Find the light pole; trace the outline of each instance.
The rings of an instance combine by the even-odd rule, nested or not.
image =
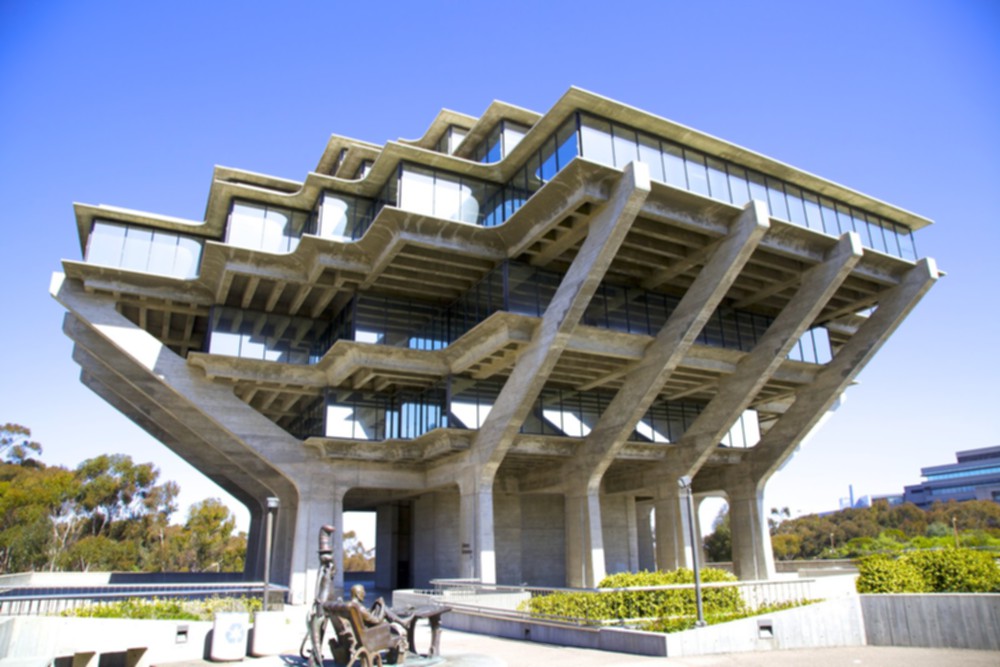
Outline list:
[[[683,476],[678,479],[678,483],[684,493],[689,526],[689,534],[692,552],[692,562],[694,575],[697,617],[695,627],[705,627],[707,624],[704,617],[699,558],[699,541],[696,537],[695,517],[691,484],[692,480],[690,476]]]
[[[268,605],[270,578],[271,552],[272,537],[274,514],[279,506],[279,499],[276,497],[268,497],[266,501],[267,505],[267,511],[265,535],[264,585],[263,592],[263,610],[268,611]]]

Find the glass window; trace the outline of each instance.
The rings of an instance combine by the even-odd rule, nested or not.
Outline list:
[[[591,161],[611,166],[615,166],[610,123],[587,116],[581,116],[581,140],[583,157]]]
[[[818,197],[810,193],[805,193],[803,196],[806,218],[806,226],[814,230],[823,231],[823,221]]]
[[[629,129],[623,128],[619,126],[613,126],[613,137],[614,163],[617,168],[623,168],[629,163],[638,159],[636,137],[636,133]]]
[[[790,220],[782,183],[775,179],[768,177],[766,180],[767,185],[768,199],[771,215],[786,220]]]
[[[399,198],[399,207],[405,210],[428,215],[434,215],[434,174],[430,171],[407,165],[402,169]]]
[[[728,170],[728,175],[730,190],[732,198],[732,203],[741,206],[745,205],[751,198],[746,177],[746,173],[744,169],[733,165],[729,165]]]
[[[502,125],[503,129],[503,152],[502,157],[508,156],[527,134],[529,128],[510,121],[503,121]]]
[[[664,169],[667,183],[676,187],[687,189],[687,180],[682,148],[676,145],[662,142],[663,151]]]
[[[168,275],[173,275],[177,244],[177,234],[157,230],[153,232],[147,269],[149,272]]]
[[[786,198],[791,222],[801,226],[807,226],[803,199],[801,190],[791,185],[786,185],[785,190],[787,196]]]
[[[264,219],[263,232],[260,249],[271,252],[282,252],[287,251],[287,232],[290,220],[288,213],[277,209],[268,208]]]
[[[235,246],[256,249],[260,248],[263,234],[264,220],[266,208],[239,202],[234,202],[227,232],[227,243]]]
[[[433,214],[438,217],[458,221],[461,217],[461,186],[459,180],[444,177],[437,173],[434,182],[434,209]]]
[[[122,225],[95,222],[89,238],[86,259],[89,263],[112,266],[120,266],[125,241],[126,227]]]
[[[839,233],[842,234],[848,231],[859,231],[854,228],[854,223],[848,208],[838,203],[835,206],[837,213],[838,225]],[[867,244],[868,240],[862,236],[863,243]]]
[[[179,235],[174,266],[174,271],[173,275],[184,278],[193,278],[197,276],[202,248],[202,244],[199,240]]]
[[[836,235],[840,235],[840,228],[835,209],[834,203],[826,199],[821,199],[820,202],[823,220],[824,230],[827,234]]]
[[[326,193],[323,199],[319,228],[318,232],[320,236],[333,239],[347,238],[348,224],[348,201]]]
[[[545,141],[541,149],[541,164],[539,176],[544,183],[550,180],[558,172],[556,153],[557,148],[556,137],[554,136]]]
[[[877,250],[884,252],[889,252],[885,234],[881,223],[876,217],[869,215],[867,217],[870,232],[872,239],[873,247]]]
[[[705,163],[705,157],[699,153],[689,150],[685,150],[684,154],[687,173],[688,189],[697,193],[705,195],[709,194],[708,180]]]
[[[639,146],[639,159],[648,165],[651,179],[660,182],[665,182],[666,179],[663,167],[663,163],[659,140],[648,135],[641,134],[638,136]]]
[[[752,200],[759,201],[764,203],[768,203],[768,195],[764,177],[759,173],[752,171],[748,171],[748,182],[751,198]],[[769,215],[775,215],[774,210],[769,208]]]
[[[458,220],[470,224],[477,224],[479,221],[479,200],[484,198],[485,184],[480,183],[463,179],[459,192],[459,205]]]
[[[139,271],[147,271],[150,248],[152,241],[152,230],[130,227],[126,235],[121,268]]]
[[[579,153],[578,146],[578,134],[576,130],[576,116],[574,115],[565,123],[560,128],[557,133],[557,159],[558,157],[557,169],[562,170]]]
[[[725,164],[721,161],[714,158],[708,157],[707,162],[710,194],[713,198],[730,203],[733,201],[730,195],[729,187]]]

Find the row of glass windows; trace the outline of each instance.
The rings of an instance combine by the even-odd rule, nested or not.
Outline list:
[[[507,120],[501,120],[484,140],[473,150],[473,160],[484,163],[493,163],[501,161],[514,149],[527,134],[529,127]]]
[[[482,281],[448,307],[436,308],[410,301],[377,295],[360,294],[356,297],[350,325],[345,328],[355,331],[353,339],[418,349],[435,350],[445,348],[495,312],[503,311],[536,317],[542,316],[558,288],[561,275],[521,263],[507,261],[486,275]],[[602,283],[589,303],[582,324],[630,333],[655,336],[680,302],[680,298],[635,288],[626,288]],[[699,335],[698,342],[704,345],[749,351],[756,345],[772,322],[772,318],[755,313],[719,307],[709,319]],[[789,359],[824,365],[833,357],[826,328],[817,327],[806,332],[788,355]]]
[[[953,487],[934,488],[930,489],[929,494],[933,496],[950,495],[966,494],[975,492],[975,486],[955,486]]]
[[[329,348],[336,335],[334,329],[336,324],[308,318],[273,314],[220,306],[212,308],[206,349],[210,353],[244,358],[295,364],[305,364],[316,363]]]
[[[454,153],[468,134],[468,130],[450,124],[439,140],[435,148],[436,151],[442,153],[450,155]]]
[[[488,381],[475,382],[464,378],[450,378],[446,383],[420,391],[402,391],[392,394],[358,391],[329,391],[319,420],[313,418],[303,424],[315,430],[298,436],[321,435],[325,437],[361,440],[413,439],[437,428],[478,429],[483,426],[502,387],[502,382]],[[538,398],[519,431],[524,434],[583,438],[590,433],[614,397],[613,392],[599,390],[584,393],[547,386]],[[686,401],[656,401],[629,435],[629,441],[667,444],[679,441],[704,408],[702,404]],[[761,439],[756,411],[747,410],[722,440],[719,446],[745,448],[754,446]]]
[[[967,477],[1000,473],[1000,466],[992,466],[975,469],[930,474],[925,476],[928,481],[944,479]]]
[[[157,230],[107,221],[97,220],[92,227],[85,254],[85,262],[185,279],[195,278],[198,274],[203,246],[202,239],[169,231]]]

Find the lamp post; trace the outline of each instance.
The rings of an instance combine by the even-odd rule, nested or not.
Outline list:
[[[696,537],[695,516],[693,504],[692,481],[691,476],[682,476],[677,481],[685,496],[689,527],[689,531],[692,553],[692,561],[694,576],[697,616],[695,627],[705,627],[707,624],[704,617],[699,558],[699,541]]]
[[[268,605],[270,578],[271,552],[272,537],[274,514],[279,506],[279,499],[275,497],[266,498],[267,512],[265,535],[264,583],[263,592],[263,610],[268,611]]]

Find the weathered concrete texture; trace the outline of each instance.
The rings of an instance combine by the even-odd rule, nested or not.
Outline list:
[[[765,616],[742,619],[728,623],[666,635],[669,656],[680,656],[813,647],[860,646],[866,644],[861,609],[857,597],[849,597],[778,612]]]
[[[860,595],[868,643],[872,645],[952,648],[1000,651],[1000,594],[930,594],[926,595]]]

